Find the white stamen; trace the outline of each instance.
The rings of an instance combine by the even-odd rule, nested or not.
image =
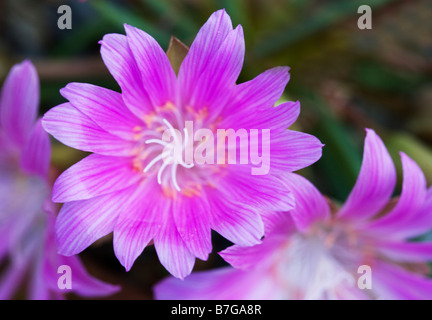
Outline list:
[[[154,165],[161,160],[164,160],[163,163],[159,169],[157,175],[157,180],[160,185],[162,184],[162,175],[167,166],[171,164],[171,175],[172,183],[174,187],[177,191],[182,191],[177,181],[176,174],[177,176],[177,168],[179,164],[186,168],[190,168],[195,167],[193,163],[189,164],[185,163],[182,158],[182,152],[180,154],[176,153],[176,146],[180,146],[180,142],[173,126],[165,119],[157,121],[166,125],[170,131],[173,136],[174,140],[174,144],[173,145],[161,139],[149,139],[144,142],[147,144],[157,144],[169,149],[163,152],[150,161],[144,169],[143,171],[146,172]],[[182,151],[186,148],[189,138],[189,134],[186,128],[183,129],[185,138],[181,146]],[[165,160],[164,157],[168,157]]]
[[[158,172],[157,177],[158,184],[160,184],[161,186],[162,182],[161,180],[162,174],[164,170],[168,165],[168,163],[164,162],[160,168]]]
[[[163,157],[167,156],[172,151],[167,151],[162,153],[156,157],[145,167],[143,171],[146,173],[151,167],[159,161],[163,159]]]
[[[168,143],[160,139],[150,139],[145,141],[146,144],[150,144],[154,143],[159,144],[163,146],[167,146],[168,144]]]
[[[177,135],[175,134],[175,130],[171,124],[165,119],[163,119],[163,121],[165,124],[173,134],[175,141],[178,142]]]

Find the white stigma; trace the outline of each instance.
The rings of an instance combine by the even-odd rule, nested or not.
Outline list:
[[[165,119],[163,119],[163,123],[167,126],[170,132],[174,139],[173,143],[169,143],[161,139],[149,139],[144,142],[147,144],[160,144],[163,148],[161,153],[150,161],[144,169],[143,172],[145,173],[149,171],[156,163],[162,160],[163,162],[158,171],[157,176],[157,180],[160,185],[162,184],[162,175],[164,171],[167,166],[171,165],[171,179],[175,189],[178,191],[182,191],[177,181],[177,170],[178,164],[186,168],[190,168],[194,167],[194,164],[188,164],[184,162],[182,158],[183,150],[185,150],[189,136],[186,128],[183,129],[184,135],[184,140],[183,145],[179,140],[176,131],[170,123]],[[182,152],[178,152],[179,149]]]
[[[351,287],[355,285],[355,280],[352,274],[348,272],[350,265],[350,256],[353,252],[346,252],[343,247],[336,245],[331,249],[326,247],[321,238],[314,236],[296,235],[292,237],[289,248],[281,263],[278,268],[280,273],[282,282],[286,283],[294,291],[299,290],[304,294],[303,298],[307,300],[312,299],[312,300],[328,298],[332,299],[336,299],[337,288],[341,285]]]

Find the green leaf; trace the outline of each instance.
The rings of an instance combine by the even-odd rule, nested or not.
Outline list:
[[[354,80],[360,85],[368,89],[377,90],[388,92],[405,93],[410,93],[418,87],[423,80],[421,75],[417,73],[403,71],[394,69],[372,61],[363,61],[355,66],[353,74],[354,76]]]
[[[323,156],[313,167],[314,171],[316,168],[314,183],[326,194],[339,200],[345,200],[356,181],[360,169],[362,158],[361,154],[362,144],[358,140],[354,132],[339,122],[331,112],[329,108],[321,98],[307,89],[297,87],[298,94],[300,92],[303,109],[308,108],[308,112],[313,112],[318,120],[318,122],[311,133],[321,140],[324,145],[323,150]],[[325,181],[325,184],[321,184],[320,181]]]
[[[71,30],[70,34],[62,38],[58,44],[54,48],[51,53],[57,57],[63,56],[67,57],[81,53],[87,48],[92,45],[98,42],[104,34],[106,29],[106,25],[105,20],[99,17],[94,18],[85,23]]]
[[[146,32],[156,39],[160,43],[167,44],[171,36],[166,32],[156,27],[152,24],[148,22],[142,17],[130,10],[124,9],[124,8],[107,1],[93,0],[89,3],[91,3],[95,10],[108,22],[115,26],[119,29],[123,29],[124,22],[138,28]]]
[[[180,2],[174,2],[170,0],[160,0],[156,1],[152,0],[141,0],[141,2],[148,7],[152,11],[161,19],[165,21],[169,21],[174,27],[179,36],[183,36],[187,37],[193,34],[198,30],[200,26],[196,23],[194,15],[186,8],[184,3]]]

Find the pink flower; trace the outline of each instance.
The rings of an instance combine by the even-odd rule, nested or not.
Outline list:
[[[261,213],[266,211],[287,210],[292,207],[292,196],[279,181],[279,173],[286,171],[291,172],[308,166],[320,158],[322,145],[315,137],[286,129],[295,121],[299,114],[299,103],[286,102],[274,108],[289,79],[288,67],[270,69],[249,82],[235,85],[242,67],[245,48],[241,25],[234,29],[229,16],[222,10],[213,14],[199,32],[182,64],[177,78],[165,53],[153,38],[141,30],[125,25],[126,35],[107,34],[101,42],[102,58],[121,88],[122,94],[88,84],[71,83],[60,92],[69,102],[53,108],[44,116],[43,123],[45,129],[64,144],[93,154],[73,166],[60,176],[53,189],[53,201],[65,203],[56,224],[58,246],[61,253],[69,256],[81,252],[96,240],[112,232],[115,254],[128,271],[147,245],[153,240],[159,259],[166,269],[176,277],[183,278],[191,272],[196,257],[206,260],[212,249],[211,228],[238,245],[254,245],[259,243],[264,231]],[[271,129],[271,158],[269,174],[259,176],[251,176],[251,164],[226,165],[187,163],[182,160],[170,165],[163,161],[165,143],[161,138],[163,130],[185,132],[185,121],[192,121],[196,129]],[[175,143],[183,151],[187,146]]]
[[[235,268],[225,268],[193,274],[183,282],[172,278],[164,280],[155,287],[156,298],[163,299],[367,299],[432,299],[432,281],[427,278],[428,269],[426,262],[432,260],[432,242],[410,242],[411,238],[421,235],[432,229],[432,188],[427,189],[424,175],[416,163],[401,152],[404,179],[400,199],[390,200],[396,181],[395,167],[383,143],[373,130],[367,130],[362,167],[357,182],[342,208],[332,210],[328,202],[310,182],[296,174],[286,174],[284,180],[295,193],[296,208],[287,213],[266,216],[266,235],[262,243],[251,247],[232,246],[221,253],[222,257]]]
[[[54,240],[55,206],[50,200],[49,170],[51,151],[49,136],[42,128],[41,121],[36,119],[38,110],[39,96],[39,81],[35,68],[28,60],[13,67],[3,86],[0,105],[0,262],[5,266],[4,271],[0,276],[0,299],[8,299],[13,297],[15,292],[28,280],[27,294],[30,299],[39,299],[62,298],[64,292],[71,291],[83,296],[104,296],[117,291],[117,287],[103,283],[89,275],[85,270],[78,257],[65,257],[58,255]],[[57,268],[65,264],[71,268],[71,279],[72,289],[64,291],[58,285],[59,276]]]

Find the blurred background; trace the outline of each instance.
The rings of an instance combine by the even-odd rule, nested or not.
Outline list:
[[[246,58],[239,82],[247,81],[269,68],[280,65],[291,66],[291,80],[285,91],[285,99],[301,101],[302,111],[294,129],[314,134],[326,145],[321,160],[301,173],[315,183],[323,193],[338,201],[343,201],[353,186],[360,168],[365,128],[372,128],[382,137],[393,157],[400,173],[399,151],[404,151],[415,160],[425,172],[429,185],[432,185],[432,1],[428,0],[221,0],[129,0],[122,1],[79,0],[0,0],[0,83],[4,79],[12,65],[29,57],[35,65],[41,79],[41,114],[64,101],[58,91],[69,82],[87,82],[119,91],[119,88],[105,67],[100,56],[98,41],[107,33],[124,33],[123,22],[142,29],[152,35],[166,50],[172,34],[189,46],[200,27],[215,10],[225,8],[232,19],[234,25],[241,24],[244,28],[246,43]],[[152,285],[169,274],[159,263],[153,247],[146,248],[130,272],[126,273],[113,254],[112,241],[100,241],[80,254],[90,273],[104,280],[122,285],[124,290],[110,298],[123,299],[152,299]],[[54,142],[53,151],[53,163],[60,172],[87,155]],[[224,264],[216,253],[231,244],[214,234],[214,251],[207,262],[197,261],[195,270],[210,269]],[[58,7],[67,3],[72,9],[72,30],[61,30],[57,27]],[[369,5],[372,9],[372,30],[360,30],[356,23],[361,15],[356,11],[360,5]]]

